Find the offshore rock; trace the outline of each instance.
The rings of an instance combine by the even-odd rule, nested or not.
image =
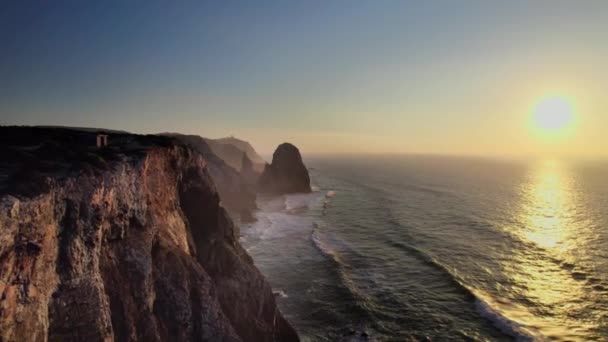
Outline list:
[[[311,192],[310,179],[307,169],[302,160],[299,150],[293,145],[289,143],[283,143],[277,147],[273,155],[272,163],[266,165],[264,170],[258,181],[258,192],[279,195],[293,193],[307,193]]]

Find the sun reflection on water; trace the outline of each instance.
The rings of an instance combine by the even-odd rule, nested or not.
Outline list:
[[[569,221],[572,216],[570,211],[574,206],[572,202],[573,184],[563,165],[557,161],[549,160],[541,163],[534,167],[530,177],[530,181],[523,189],[525,195],[524,200],[525,205],[522,210],[523,221],[526,222],[524,234],[527,239],[544,248],[556,248],[561,252],[565,252],[570,246],[572,230],[568,229]]]
[[[521,243],[513,252],[512,258],[504,266],[507,274],[511,280],[509,304],[517,304],[508,308],[510,316],[527,329],[526,330],[541,339],[547,338],[555,340],[582,340],[593,327],[591,320],[584,315],[585,308],[582,303],[588,302],[590,294],[585,290],[584,283],[580,277],[584,277],[584,273],[578,272],[576,259],[573,252],[585,247],[581,240],[584,234],[584,228],[577,219],[577,191],[575,182],[569,170],[559,161],[545,161],[532,167],[527,179],[521,187],[522,193],[520,211],[517,215],[520,223],[513,233],[518,236]]]

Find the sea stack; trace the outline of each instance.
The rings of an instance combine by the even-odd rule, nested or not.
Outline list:
[[[292,193],[307,193],[311,192],[310,179],[307,169],[303,162],[298,148],[289,143],[283,143],[277,147],[273,155],[272,163],[266,165],[264,170],[258,182],[258,186],[259,192],[278,195]]]

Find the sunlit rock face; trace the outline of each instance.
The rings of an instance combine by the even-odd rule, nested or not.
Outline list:
[[[61,129],[0,128],[0,153],[5,157],[0,162],[0,325],[0,341],[88,341],[298,341],[297,335],[278,310],[270,287],[239,243],[237,229],[221,205],[214,185],[201,155],[171,138],[110,134],[108,147],[100,149],[90,144],[87,133]]]
[[[277,147],[273,155],[272,164],[267,164],[258,182],[259,191],[263,193],[276,194],[299,193],[307,193],[311,192],[310,179],[308,171],[303,162],[299,150],[293,145],[289,143],[283,143]]]

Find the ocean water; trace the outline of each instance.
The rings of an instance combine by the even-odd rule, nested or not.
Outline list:
[[[274,288],[280,308],[305,341],[509,341],[608,341],[608,162],[565,162],[553,160],[517,162],[464,158],[418,156],[320,158],[307,160],[315,190],[312,194],[259,199],[258,222],[241,228],[243,243]]]

